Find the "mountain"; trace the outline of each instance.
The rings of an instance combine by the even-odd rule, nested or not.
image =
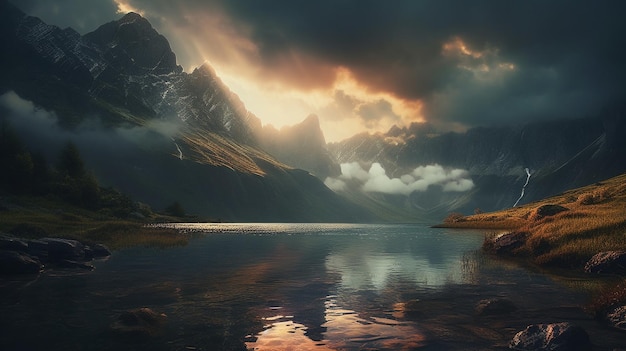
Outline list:
[[[282,162],[298,168],[304,169],[323,179],[330,176],[338,176],[340,173],[339,163],[338,165],[327,149],[324,135],[320,127],[319,118],[315,115],[310,115],[305,120],[298,124],[284,127],[279,130],[270,125],[264,127],[257,135],[262,147]]]
[[[485,127],[474,128],[462,133],[439,133],[432,125],[416,123],[404,128],[393,127],[386,133],[357,135],[341,142],[329,144],[328,149],[339,162],[345,165],[354,162],[363,164],[364,168],[373,163],[379,163],[390,178],[400,178],[421,166],[437,164],[444,168],[465,170],[474,185],[470,190],[459,192],[442,191],[441,187],[431,186],[424,191],[416,191],[403,197],[405,201],[402,207],[441,218],[446,212],[457,211],[467,214],[478,208],[487,211],[499,210],[554,195],[566,190],[615,176],[626,171],[626,111],[622,106],[604,111],[595,117],[556,120],[517,126]],[[358,196],[373,197],[390,196],[383,193],[366,193],[361,190]]]
[[[257,136],[261,123],[220,80],[207,64],[188,74],[179,66],[167,40],[155,30],[146,19],[133,12],[82,36],[71,28],[62,29],[25,14],[4,0],[0,4],[0,32],[3,48],[0,57],[0,111],[2,118],[12,123],[30,147],[52,159],[53,151],[69,139],[79,146],[87,165],[103,184],[113,186],[156,208],[162,208],[177,201],[191,213],[233,221],[359,221],[372,219],[370,214],[332,192],[319,180],[307,172],[283,164],[261,149]]]

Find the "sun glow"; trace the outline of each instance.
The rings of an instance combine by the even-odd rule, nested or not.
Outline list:
[[[279,128],[299,123],[313,113],[318,116],[322,130],[327,141],[338,141],[363,132],[386,132],[394,125],[404,126],[414,122],[423,122],[422,101],[402,99],[388,92],[377,90],[365,85],[347,67],[333,66],[315,57],[300,52],[287,50],[273,56],[264,56],[258,44],[252,41],[251,36],[244,24],[236,23],[217,8],[209,12],[199,12],[189,8],[178,8],[184,20],[174,22],[164,17],[158,17],[167,37],[180,39],[171,42],[172,48],[185,71],[190,72],[205,63],[210,65],[225,85],[240,98],[248,110],[259,118],[263,124]],[[115,0],[120,12],[133,11],[142,13],[129,4],[129,0]]]
[[[123,0],[114,0],[114,1],[117,6],[117,13],[121,14],[125,14],[130,12],[134,12],[144,16],[145,14],[146,13],[134,7],[127,2]]]
[[[215,70],[229,88],[239,96],[249,110],[259,117],[264,124],[270,124],[278,128],[298,123],[312,113],[319,117],[321,127],[328,142],[338,141],[362,132],[385,132],[393,125],[407,125],[413,122],[423,122],[421,100],[409,101],[398,98],[388,93],[372,92],[354,78],[350,71],[344,68],[337,68],[334,81],[329,87],[306,90],[300,90],[275,82],[264,82],[252,79],[231,72],[230,68],[215,65]]]

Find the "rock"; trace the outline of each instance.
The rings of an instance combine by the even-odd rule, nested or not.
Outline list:
[[[477,305],[475,310],[478,315],[495,315],[508,314],[518,309],[509,299],[501,298],[495,298],[493,299],[485,299],[480,301]]]
[[[539,350],[562,351],[576,351],[591,350],[592,346],[588,335],[584,329],[566,322],[550,324],[540,324],[530,325],[524,330],[517,333],[509,344],[509,348],[516,350]]]
[[[24,241],[14,237],[6,236],[0,236],[0,250],[5,250],[20,251],[27,252],[28,248],[28,244]]]
[[[90,260],[96,258],[103,258],[111,256],[111,252],[105,245],[99,244],[95,244],[93,245],[86,246],[84,247],[85,255],[85,259],[86,259]]]
[[[40,240],[27,240],[14,237],[1,235],[0,238],[0,274],[11,274],[38,273],[42,271],[43,267],[42,262],[53,268],[66,268],[86,270],[92,270],[96,268],[89,262],[94,258],[101,258],[110,256],[111,252],[107,247],[101,244],[95,244],[91,246],[87,246],[76,240],[57,238],[44,238]]]
[[[91,245],[90,248],[92,252],[94,258],[99,258],[111,256],[111,252],[108,247],[102,244],[94,244],[96,245]]]
[[[532,213],[531,218],[531,219],[535,220],[539,220],[545,217],[553,216],[561,212],[569,210],[569,209],[560,205],[552,204],[547,204],[539,207]]]
[[[607,312],[605,316],[605,320],[610,327],[623,331],[626,331],[626,305],[622,305],[624,306],[619,306],[612,309]]]
[[[591,258],[585,265],[585,272],[598,274],[602,273],[607,274],[626,274],[626,251],[607,251],[598,253]]]
[[[497,236],[491,240],[485,243],[485,248],[490,251],[500,254],[501,253],[508,253],[512,251],[517,248],[521,247],[525,242],[528,234],[525,232],[510,232]]]
[[[44,263],[48,261],[48,242],[40,240],[33,239],[27,241],[28,247],[27,253],[32,256],[37,257],[40,261]]]
[[[90,271],[96,269],[93,265],[89,263],[70,260],[59,260],[54,263],[55,266],[62,268],[81,269]]]
[[[153,336],[158,335],[163,327],[166,320],[166,315],[158,313],[149,308],[144,307],[144,308],[133,309],[121,313],[111,325],[113,331],[123,335],[132,336]]]
[[[41,240],[48,243],[48,258],[50,261],[71,260],[80,260],[84,259],[85,254],[84,249],[84,245],[76,240],[56,238],[44,238]]]
[[[41,262],[25,254],[16,251],[0,250],[0,274],[39,274],[43,268]]]

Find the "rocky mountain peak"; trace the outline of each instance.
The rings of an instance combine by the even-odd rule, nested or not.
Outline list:
[[[84,39],[100,47],[104,52],[106,57],[129,74],[143,74],[147,73],[164,74],[183,71],[181,67],[176,64],[176,58],[167,39],[156,31],[147,19],[136,13],[130,12],[118,20],[104,24],[94,31],[85,35]]]
[[[326,148],[325,138],[320,126],[320,122],[318,116],[311,114],[300,123],[295,125],[284,127],[278,130],[272,126],[265,126],[260,132],[258,138],[262,147],[283,162],[289,165],[304,169],[311,172],[319,177],[323,179],[329,176],[337,176],[340,172],[339,165],[333,160]]]
[[[324,136],[320,126],[320,122],[318,116],[314,114],[310,114],[307,118],[297,125],[293,126],[294,130],[299,137],[305,137],[309,141],[316,146],[320,146],[325,147],[326,144]]]
[[[121,18],[118,22],[123,23],[132,23],[137,21],[141,22],[140,25],[146,26],[146,25],[151,28],[151,26],[149,22],[139,14],[134,12],[129,12]]]

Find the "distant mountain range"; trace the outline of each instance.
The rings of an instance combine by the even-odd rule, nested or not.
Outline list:
[[[465,192],[446,192],[437,187],[431,187],[426,191],[416,191],[405,197],[404,207],[410,209],[420,209],[423,215],[430,214],[439,218],[446,213],[457,211],[469,215],[475,210],[489,211],[498,210],[534,201],[574,188],[600,181],[626,172],[626,111],[622,106],[602,112],[598,117],[556,120],[511,127],[493,127],[473,128],[464,133],[439,133],[429,124],[414,124],[407,128],[394,127],[386,133],[373,135],[363,134],[329,145],[329,150],[339,163],[359,162],[366,165],[379,162],[390,177],[406,174],[419,166],[437,164],[444,168],[466,170],[475,187]],[[385,195],[370,193],[367,197],[371,198]]]
[[[68,139],[74,141],[101,183],[115,187],[158,209],[177,201],[191,213],[229,221],[404,221],[439,220],[449,212],[492,211],[524,203],[626,172],[626,115],[624,106],[611,107],[594,117],[551,121],[511,127],[506,126],[475,128],[463,133],[441,133],[428,123],[392,128],[386,133],[357,135],[340,142],[327,144],[316,116],[312,115],[299,124],[278,130],[262,124],[222,82],[207,63],[187,74],[178,64],[167,40],[139,15],[132,12],[87,34],[51,26],[3,1],[0,5],[0,33],[2,40],[0,58],[0,117],[13,124],[28,146],[51,157]]]

